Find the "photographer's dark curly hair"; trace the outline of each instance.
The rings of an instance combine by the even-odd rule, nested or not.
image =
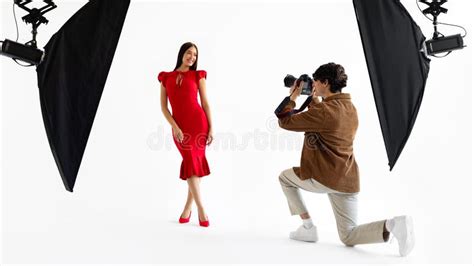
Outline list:
[[[341,65],[332,62],[320,66],[313,75],[313,79],[322,82],[327,80],[330,85],[330,90],[332,93],[341,92],[342,88],[346,87],[348,77],[347,76],[344,69]]]

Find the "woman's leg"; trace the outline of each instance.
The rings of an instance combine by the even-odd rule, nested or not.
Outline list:
[[[190,191],[197,206],[198,210],[199,220],[203,221],[207,221],[207,216],[205,212],[204,207],[202,203],[200,192],[200,178],[196,176],[193,176],[187,179]]]
[[[194,200],[193,196],[191,192],[191,190],[188,186],[188,193],[186,202],[185,206],[181,215],[182,218],[188,218],[191,212],[192,208],[192,204]]]

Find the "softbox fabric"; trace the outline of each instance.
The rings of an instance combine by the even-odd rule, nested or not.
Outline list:
[[[429,60],[421,51],[425,38],[421,31],[399,0],[353,0],[371,83],[390,167],[392,170],[408,139],[415,122],[421,104],[429,69]]]
[[[130,1],[126,0],[91,0],[72,16],[50,40],[45,47],[45,59],[37,66],[38,85],[43,118],[49,143],[61,176],[66,189],[72,192],[101,96],[118,42]]]

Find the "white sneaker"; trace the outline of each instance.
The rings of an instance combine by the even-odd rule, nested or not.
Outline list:
[[[414,246],[415,242],[415,238],[413,230],[413,222],[411,216],[399,216],[393,218],[393,227],[390,233],[397,239],[399,247],[399,252],[402,257],[407,256],[412,250]]]
[[[313,224],[312,228],[306,229],[302,224],[296,231],[290,232],[290,239],[302,241],[311,242],[317,242],[318,240],[317,228]]]

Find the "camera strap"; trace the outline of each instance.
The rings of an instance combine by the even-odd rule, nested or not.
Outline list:
[[[302,105],[298,110],[297,113],[301,112],[308,107],[311,102],[313,97],[311,96],[312,95],[308,96],[304,103]]]
[[[278,118],[282,118],[291,115],[296,114],[303,111],[308,107],[312,100],[312,96],[310,94],[300,108],[298,109],[294,109],[288,112],[284,113],[282,113],[283,110],[287,105],[290,101],[290,97],[289,96],[285,97],[281,103],[279,105],[274,112],[275,114]]]

